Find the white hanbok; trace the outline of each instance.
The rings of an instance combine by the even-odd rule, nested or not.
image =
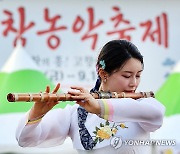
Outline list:
[[[91,150],[85,150],[81,143],[79,133],[78,121],[77,108],[80,106],[76,104],[72,106],[68,105],[63,109],[54,109],[48,112],[41,120],[37,122],[32,124],[28,124],[27,121],[29,113],[24,116],[19,123],[16,134],[16,137],[19,145],[23,147],[50,147],[54,146],[61,145],[67,137],[71,138],[73,143],[73,147],[81,154],[102,154],[100,153],[106,154],[135,153],[137,154],[148,153],[150,146],[148,145],[144,145],[141,143],[141,145],[134,145],[132,141],[142,141],[146,141],[150,139],[150,133],[156,130],[162,126],[165,108],[160,102],[153,98],[144,98],[136,100],[129,98],[123,98],[121,99],[110,99],[98,100],[101,107],[101,115],[98,115],[89,113],[86,120],[85,125],[91,135],[93,139],[98,141],[95,147]]]

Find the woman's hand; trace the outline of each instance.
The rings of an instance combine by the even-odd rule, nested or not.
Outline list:
[[[81,87],[75,86],[73,86],[70,88],[74,90],[68,91],[68,94],[71,94],[71,97],[72,99],[77,101],[76,103],[80,105],[81,106],[86,109],[86,111],[96,114],[100,114],[100,106],[96,99],[89,93],[90,92]]]
[[[50,110],[57,104],[58,104],[58,101],[53,101],[47,102],[42,101],[38,102],[35,102],[35,103],[31,110],[29,114],[29,120],[37,118],[45,114]],[[58,92],[56,91],[58,91],[60,87],[60,83],[58,83],[52,92],[54,94]],[[50,88],[48,85],[45,90],[45,93],[50,93]]]

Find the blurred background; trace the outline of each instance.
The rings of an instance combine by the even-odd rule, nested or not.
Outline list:
[[[145,0],[147,1],[139,0],[88,0],[30,0],[26,1],[18,0],[0,0],[0,83],[0,153],[76,153],[69,138],[60,146],[46,149],[30,148],[20,148],[17,144],[15,137],[15,132],[17,124],[22,115],[30,109],[32,105],[31,103],[9,103],[6,98],[7,94],[13,92],[38,92],[44,90],[47,84],[52,87],[59,82],[61,83],[61,92],[66,92],[71,85],[79,85],[89,89],[93,87],[97,78],[96,67],[96,62],[97,56],[103,45],[107,42],[114,39],[124,39],[132,41],[138,47],[144,58],[145,67],[140,85],[137,91],[154,91],[156,98],[166,106],[166,114],[162,128],[151,134],[153,140],[165,140],[165,146],[151,146],[152,153],[163,154],[180,153],[180,124],[180,104],[180,53],[179,49],[180,25],[180,1],[176,0]],[[63,102],[55,107],[64,108],[68,102]],[[174,140],[176,144],[170,144]]]

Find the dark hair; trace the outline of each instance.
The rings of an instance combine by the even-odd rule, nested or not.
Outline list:
[[[112,40],[105,44],[101,50],[96,64],[97,69],[101,67],[103,67],[101,62],[104,61],[102,62],[106,65],[105,66],[104,70],[109,74],[122,67],[125,63],[125,62],[131,58],[134,58],[140,61],[144,67],[143,61],[143,57],[136,46],[132,43],[130,41],[124,40]],[[91,92],[93,92],[100,89],[99,88],[99,87],[101,83],[101,80],[99,76],[98,77],[95,87],[92,90],[91,88]]]

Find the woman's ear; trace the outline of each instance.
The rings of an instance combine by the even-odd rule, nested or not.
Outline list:
[[[107,81],[108,75],[108,74],[104,69],[100,68],[99,67],[98,73],[101,79],[101,81]]]

